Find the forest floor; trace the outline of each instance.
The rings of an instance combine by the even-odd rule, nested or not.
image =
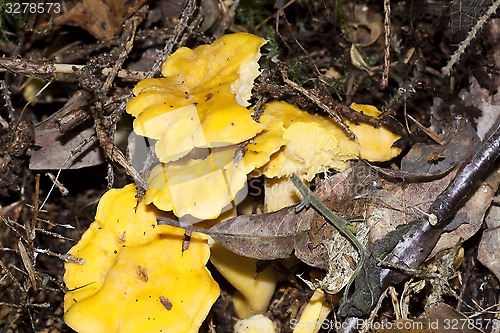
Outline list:
[[[385,116],[399,122],[402,138],[398,143],[403,151],[399,158],[376,166],[392,170],[404,169],[416,176],[413,180],[397,174],[397,185],[380,182],[387,193],[408,187],[405,205],[417,207],[424,201],[432,202],[452,178],[439,185],[425,176],[432,172],[440,179],[466,162],[479,139],[486,140],[498,124],[500,108],[500,19],[496,10],[500,1],[484,0],[387,1],[271,0],[165,0],[61,0],[24,4],[0,0],[0,136],[0,332],[73,332],[63,321],[64,267],[65,253],[77,242],[93,220],[100,197],[110,188],[118,188],[134,181],[130,165],[120,159],[125,153],[133,119],[124,109],[134,87],[153,67],[152,75],[158,77],[161,61],[181,46],[193,48],[230,33],[245,31],[269,40],[261,49],[261,75],[255,82],[252,103],[261,105],[270,100],[284,100],[312,113],[325,113],[325,106],[349,119],[350,103],[375,105]],[[369,320],[373,323],[426,320],[457,323],[458,332],[500,332],[500,292],[499,238],[496,232],[500,218],[497,162],[480,181],[468,184],[473,189],[489,186],[486,196],[460,202],[469,228],[460,229],[417,270],[406,273],[414,277],[390,288]],[[296,275],[308,278],[324,274],[323,270],[299,263],[286,267],[267,313],[281,332],[292,332],[291,320],[298,317],[312,292]],[[230,332],[237,317],[231,309],[232,288],[214,271],[223,292],[200,329],[205,332]],[[420,158],[425,166],[407,168]],[[361,187],[371,185],[360,178]],[[410,151],[414,159],[404,161]],[[330,333],[330,326],[319,331]],[[334,310],[329,318],[337,320]],[[420,331],[433,332],[429,327]]]

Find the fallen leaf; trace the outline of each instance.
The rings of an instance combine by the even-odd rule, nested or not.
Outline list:
[[[401,170],[409,172],[427,174],[442,174],[454,167],[455,165],[463,163],[472,150],[480,141],[472,125],[464,118],[459,118],[448,130],[448,134],[443,140],[442,144],[426,144],[418,143],[414,144],[406,156],[402,159],[401,166]]]
[[[55,19],[54,22],[59,25],[70,24],[76,25],[87,31],[99,40],[111,40],[121,31],[123,22],[131,15],[137,11],[147,0],[82,0],[67,12]]]
[[[294,207],[288,207],[276,212],[266,214],[242,215],[221,222],[206,230],[188,226],[181,226],[187,230],[202,232],[208,234],[217,242],[228,249],[240,255],[262,260],[269,260],[290,257],[293,253],[301,260],[311,266],[328,269],[330,258],[323,243],[326,239],[332,241],[336,236],[342,238],[337,230],[326,221],[324,217],[312,208],[306,209],[296,213]],[[364,187],[369,186],[370,181],[375,175],[368,167],[360,163],[355,163],[353,168],[331,176],[326,180],[319,182],[315,194],[331,209],[337,212],[342,216],[362,215],[364,207],[363,200],[355,200],[354,196]],[[355,259],[358,253],[347,240],[336,245],[343,250],[341,251]],[[170,219],[160,218],[158,223],[179,226],[179,222]],[[346,261],[342,257],[338,260]]]
[[[484,331],[473,327],[475,322],[473,318],[469,318],[464,314],[456,310],[444,303],[439,304],[427,307],[425,311],[425,316],[427,319],[432,332],[439,332],[450,331],[466,333],[479,333]]]
[[[497,205],[492,205],[489,210],[485,218],[486,230],[484,230],[479,246],[478,251],[477,259],[500,279],[500,207]],[[497,178],[500,177],[500,170],[497,170],[496,174]]]
[[[459,93],[459,97],[463,99],[465,105],[471,105],[482,111],[482,114],[477,121],[477,132],[480,138],[484,138],[491,126],[500,116],[500,92],[492,93],[487,89],[482,88],[475,77],[471,76],[470,83],[468,90],[464,89]]]
[[[199,229],[195,227],[181,226],[187,230],[198,231],[211,236],[216,242],[235,253],[247,257],[263,260],[270,260],[290,257],[294,250],[294,245],[300,238],[304,238],[310,227],[309,220],[304,214],[296,214],[293,207],[289,207],[276,212],[266,214],[246,215],[241,215],[222,222],[207,230]],[[176,221],[164,219],[159,219],[159,224],[177,225]]]
[[[95,132],[94,128],[90,127],[75,133],[69,133],[62,136],[56,141],[32,152],[31,155],[29,168],[32,170],[49,169],[77,169],[85,167],[92,166],[104,163],[105,157],[103,152],[97,142],[86,144],[89,140],[95,139]],[[86,148],[80,149],[83,145]]]

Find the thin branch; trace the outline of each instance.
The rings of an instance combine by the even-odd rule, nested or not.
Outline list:
[[[321,100],[316,94],[302,87],[288,78],[287,69],[280,65],[279,71],[280,70],[283,81],[288,85],[302,94],[314,103],[333,118],[336,122],[346,134],[349,138],[354,140],[356,137],[345,123],[341,117],[338,113],[333,111],[324,103]]]
[[[380,83],[380,88],[385,89],[388,84],[389,75],[390,61],[390,46],[391,24],[391,20],[390,15],[391,13],[390,0],[384,0],[384,15],[385,13],[384,22],[384,64],[383,68],[382,79]]]
[[[450,184],[435,200],[429,208],[429,213],[432,215],[429,221],[430,224],[436,225],[441,228],[445,227],[448,222],[461,204],[467,199],[471,191],[475,188],[475,184],[482,178],[499,156],[500,152],[500,120],[495,125],[493,134],[482,144],[480,148],[461,169]]]
[[[50,81],[55,81],[72,82],[77,81],[76,73],[80,70],[85,67],[85,65],[63,64],[55,64],[48,61],[36,61],[24,59],[4,58],[0,58],[0,67],[0,73],[9,71],[15,74],[19,74]],[[117,73],[117,77],[133,81],[138,81],[144,79],[147,73],[145,72],[121,69]],[[104,68],[101,72],[102,76],[107,76],[112,72],[113,68]]]
[[[472,41],[483,27],[488,20],[497,10],[500,5],[500,0],[496,0],[488,9],[485,14],[480,17],[476,24],[469,32],[467,36],[464,40],[459,47],[451,57],[447,65],[442,68],[442,74],[446,76],[450,75],[451,70],[454,65],[458,61]]]

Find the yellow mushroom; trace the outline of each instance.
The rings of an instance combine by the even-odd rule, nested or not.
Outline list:
[[[210,260],[226,280],[238,290],[233,296],[233,301],[236,312],[240,318],[246,318],[266,312],[275,290],[278,278],[275,270],[271,267],[267,267],[262,272],[257,272],[257,260],[237,255],[216,243],[211,246],[211,255]]]
[[[332,169],[339,171],[346,169],[349,161],[361,157],[371,161],[386,161],[398,155],[402,150],[391,146],[401,137],[394,134],[383,127],[375,128],[370,125],[362,123],[358,125],[346,122],[358,139],[352,141],[331,118],[310,114],[284,102],[269,102],[264,107],[264,111],[261,117],[261,122],[265,127],[274,129],[274,136],[279,136],[280,132],[285,143],[280,149],[271,156],[270,161],[260,168],[263,174],[269,178],[278,178],[272,181],[266,181],[266,189],[270,196],[266,195],[266,212],[276,211],[284,207],[298,203],[300,197],[296,193],[288,179],[290,175],[295,173],[306,182],[311,181],[316,174]],[[352,104],[353,108],[375,118],[379,117],[380,113],[374,106]]]
[[[239,196],[244,196],[240,191],[244,190],[247,178],[245,165],[244,161],[234,161],[237,146],[230,146],[226,147],[211,149],[209,154],[199,159],[184,158],[178,161],[157,165],[152,171],[148,180],[149,187],[146,192],[145,199],[147,203],[153,203],[160,209],[166,211],[173,210],[174,214],[188,223],[193,223],[202,220],[217,218],[223,212],[231,208],[231,202]]]
[[[138,83],[133,92],[136,97],[127,103],[127,112],[136,117],[133,130],[139,135],[158,140],[155,149],[160,161],[166,163],[184,157],[194,148],[211,148],[236,144],[252,138],[264,128],[251,118],[251,111],[246,108],[254,80],[260,73],[257,61],[260,57],[259,48],[266,42],[263,38],[247,33],[236,33],[221,37],[209,45],[202,45],[193,50],[185,47],[179,49],[166,60],[162,68],[164,78],[146,79]]]
[[[219,287],[205,266],[210,254],[206,236],[193,232],[187,251],[182,250],[184,230],[172,227],[156,225],[156,217],[161,213],[152,207],[146,206],[143,200],[137,203],[134,185],[128,185],[122,189],[113,189],[104,194],[99,203],[95,220],[79,242],[68,253],[84,260],[84,264],[66,263],[64,281],[68,289],[64,300],[65,322],[76,331],[93,333],[108,332],[197,332],[200,326],[219,294]]]
[[[272,102],[265,105],[264,112],[270,118],[262,118],[263,124],[269,126],[263,121],[281,122],[283,129],[282,136],[286,144],[279,151],[271,156],[271,160],[261,169],[268,178],[289,176],[293,173],[310,182],[317,173],[333,168],[341,171],[347,167],[347,161],[358,157],[360,148],[358,143],[349,139],[335,123],[332,119],[310,114],[284,102]]]
[[[277,177],[273,178],[264,178],[264,190],[265,194],[264,201],[264,212],[272,212],[277,211],[285,207],[291,206],[300,202],[302,197],[300,193],[292,182],[289,177]]]
[[[274,324],[269,318],[261,314],[258,314],[246,319],[242,319],[237,321],[235,325],[234,333],[275,333],[275,329]]]
[[[248,143],[246,147],[246,151],[243,158],[246,168],[248,174],[268,163],[272,154],[276,153],[280,148],[286,144],[286,140],[283,137],[283,133],[285,129],[282,121],[280,121],[271,115],[264,114],[258,119],[264,127],[263,131],[259,133],[252,139]]]
[[[361,147],[360,153],[360,157],[372,162],[381,162],[390,160],[401,153],[401,148],[393,147],[394,143],[401,138],[399,135],[395,134],[382,126],[376,128],[366,123],[355,124],[349,121],[345,121],[351,130],[356,136]],[[382,114],[375,106],[353,103],[349,106],[355,110],[378,120]]]

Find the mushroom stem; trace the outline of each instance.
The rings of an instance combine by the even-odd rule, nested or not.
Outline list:
[[[312,296],[305,308],[301,316],[299,321],[294,325],[293,333],[317,333],[321,327],[323,322],[332,310],[331,305],[325,302],[324,297],[325,296],[323,290],[317,289]]]
[[[257,269],[257,259],[249,258],[238,255],[216,243],[211,246],[211,261],[217,269],[226,279],[230,283],[238,290],[233,296],[233,302],[237,313],[240,318],[247,318],[253,315],[265,312],[269,305],[277,284],[277,274],[271,266],[258,273]]]

